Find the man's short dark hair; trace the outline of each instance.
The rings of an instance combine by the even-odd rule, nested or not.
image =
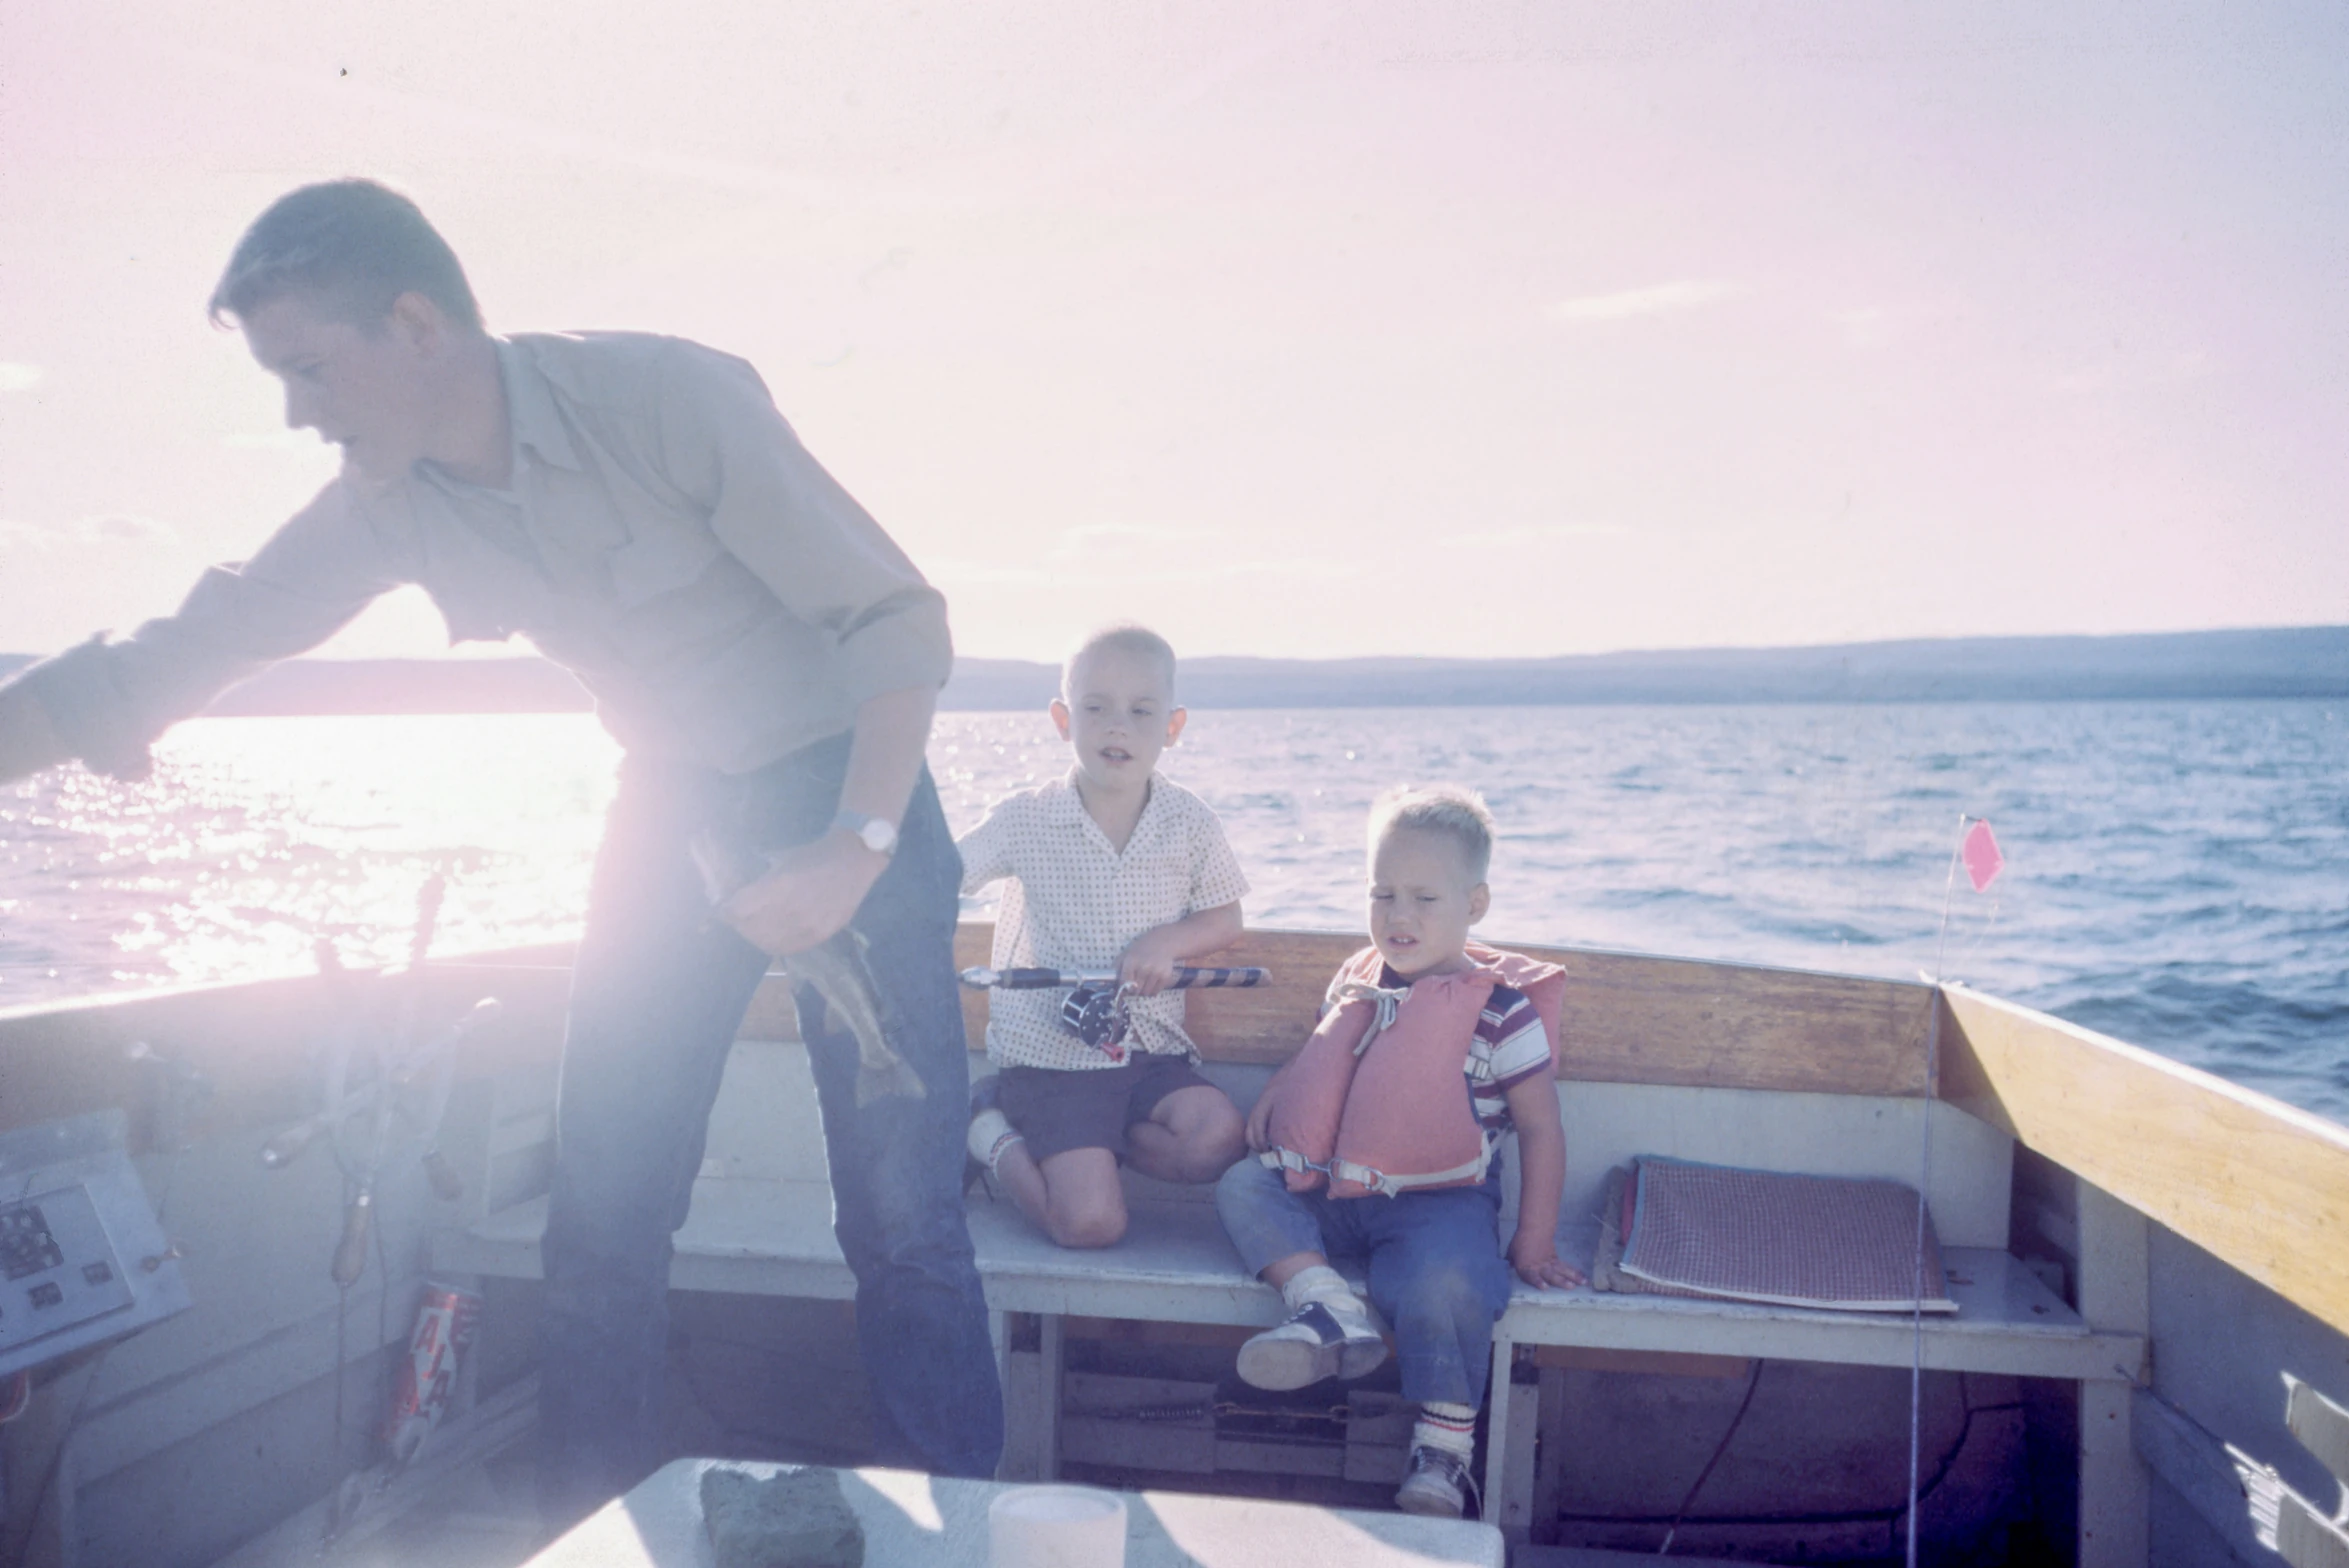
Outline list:
[[[238,244],[208,304],[211,319],[224,325],[288,294],[314,295],[337,317],[372,328],[389,316],[395,301],[408,291],[422,294],[463,329],[482,330],[480,309],[454,252],[411,200],[372,180],[350,178],[301,187],[279,198],[251,225]]]

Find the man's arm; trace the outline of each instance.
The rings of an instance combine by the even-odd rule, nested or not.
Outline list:
[[[144,622],[127,639],[94,638],[28,668],[0,693],[0,777],[20,776],[77,757],[93,769],[122,779],[145,776],[148,744],[173,723],[202,711],[222,690],[282,659],[304,652],[340,629],[381,593],[414,576],[338,479],[286,523],[245,564],[207,569],[173,614]]]
[[[22,778],[70,760],[71,754],[57,734],[46,709],[28,687],[20,683],[0,687],[0,784]]]
[[[722,913],[745,938],[764,951],[781,956],[815,946],[847,926],[890,858],[873,850],[844,827],[836,827],[815,840],[783,853],[772,872],[741,889],[722,906]],[[841,810],[894,822],[901,820],[922,767],[937,695],[924,687],[882,693],[860,704],[840,798]]]
[[[887,692],[866,700],[859,709],[838,809],[896,824],[901,821],[923,766],[937,698],[935,688],[923,687]]]
[[[885,531],[800,443],[754,370],[740,360],[682,343],[673,345],[663,367],[658,458],[663,474],[706,510],[710,531],[795,617],[833,637],[833,672],[849,701],[859,703],[915,686],[941,687],[952,672],[952,650],[944,600]]]
[[[943,599],[870,516],[803,448],[748,364],[686,344],[670,348],[659,398],[659,460],[667,478],[704,506],[714,538],[767,586],[794,616],[834,638],[833,674],[856,707],[851,755],[839,802],[843,810],[898,823],[919,776],[938,690],[951,673],[952,652]],[[843,829],[784,854],[772,872],[733,895],[722,912],[753,945],[775,954],[797,952],[823,941],[847,925],[887,862]]]

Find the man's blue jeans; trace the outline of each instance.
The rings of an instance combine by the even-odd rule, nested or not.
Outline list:
[[[1251,1273],[1303,1251],[1366,1263],[1370,1298],[1395,1332],[1402,1393],[1407,1399],[1481,1406],[1488,1382],[1493,1327],[1508,1301],[1513,1276],[1496,1240],[1501,1197],[1497,1177],[1476,1186],[1340,1199],[1288,1191],[1282,1176],[1250,1155],[1234,1165],[1218,1182],[1215,1203],[1228,1234]]]
[[[657,1462],[672,1234],[685,1220],[725,1059],[770,959],[716,919],[689,845],[709,833],[742,847],[777,848],[819,837],[833,819],[849,738],[841,735],[748,776],[632,759],[626,764],[595,870],[587,927],[575,965],[558,1102],[556,1161],[544,1250],[540,1502],[550,1524],[566,1524],[636,1482]],[[858,1282],[857,1325],[873,1398],[879,1461],[963,1477],[991,1477],[1003,1442],[1001,1393],[960,1193],[969,1067],[952,953],[961,865],[926,771],[901,826],[898,852],[857,913],[890,1042],[922,1078],[928,1095],[855,1104],[856,1042],[825,1030],[825,1004],[809,990],[795,997],[822,1110],[838,1240]]]

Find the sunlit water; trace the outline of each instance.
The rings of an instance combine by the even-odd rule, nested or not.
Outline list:
[[[1503,824],[1490,934],[1903,977],[1941,972],[2171,1054],[2338,1119],[2349,1114],[2349,725],[2326,703],[2166,703],[1201,712],[1164,765],[1217,808],[1255,888],[1247,907],[1255,924],[1360,929],[1361,822],[1372,795],[1398,780],[1458,780],[1482,788]],[[485,949],[574,936],[617,751],[586,716],[199,720],[165,740],[153,781],[126,787],[74,772],[0,789],[0,1006],[303,969],[323,937],[350,963],[398,963],[407,953],[418,886],[436,870],[450,878],[438,950]],[[945,714],[930,753],[958,832],[996,795],[1060,773],[1066,756],[1042,715]],[[1962,812],[1993,818],[2010,866],[1986,896],[1958,881],[1941,936],[1951,850]]]

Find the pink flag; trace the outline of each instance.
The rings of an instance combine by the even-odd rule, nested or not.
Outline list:
[[[1978,818],[1962,840],[1961,856],[1972,886],[1976,892],[1986,891],[2003,869],[2004,859],[1989,822]]]

